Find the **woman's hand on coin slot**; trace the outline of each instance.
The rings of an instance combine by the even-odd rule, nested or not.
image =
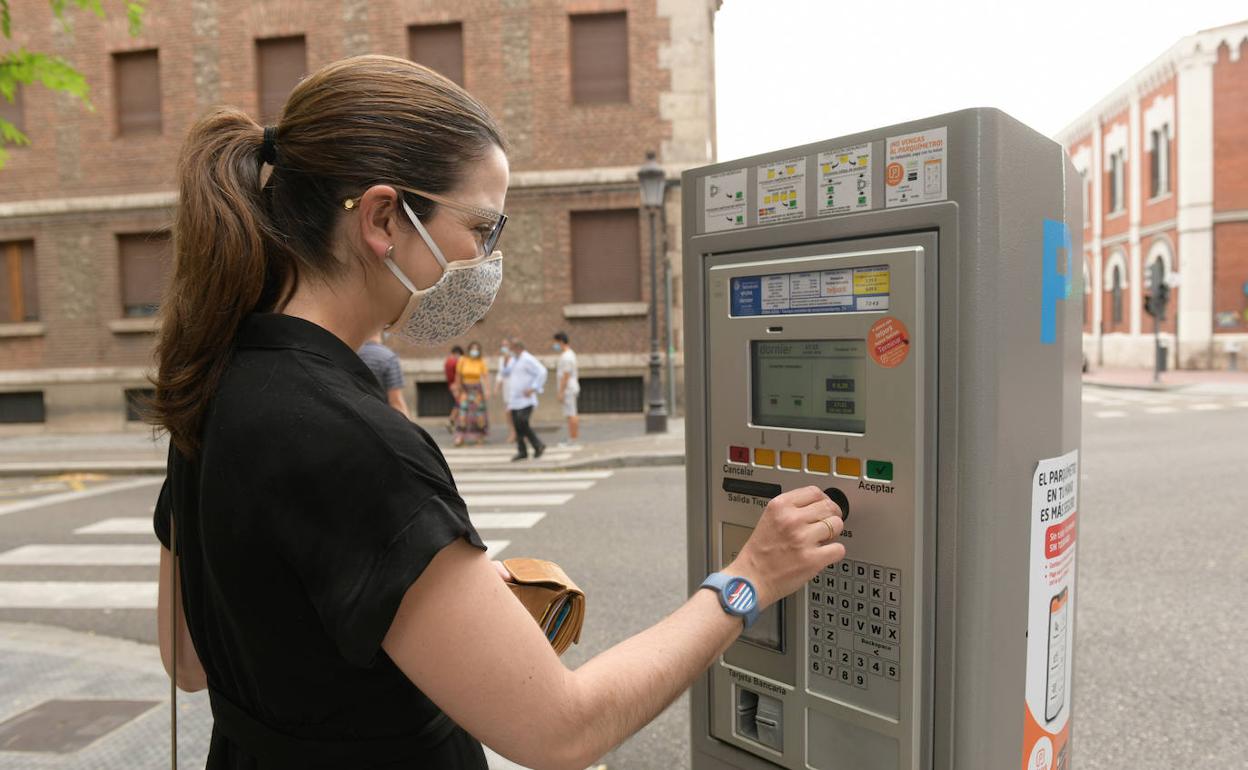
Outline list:
[[[756,528],[736,559],[727,569],[728,573],[745,577],[753,582],[759,594],[760,607],[765,607],[798,590],[822,569],[845,558],[845,547],[836,540],[844,529],[841,509],[820,488],[808,486],[779,495],[768,503]]]

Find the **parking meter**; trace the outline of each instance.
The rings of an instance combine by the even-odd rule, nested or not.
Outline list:
[[[772,496],[808,484],[824,489],[846,512],[846,558],[764,613],[711,668],[692,693],[692,767],[842,770],[1069,769],[1074,621],[1082,310],[1080,180],[1060,146],[996,110],[959,112],[686,171],[682,177],[686,349],[689,590],[738,554]]]

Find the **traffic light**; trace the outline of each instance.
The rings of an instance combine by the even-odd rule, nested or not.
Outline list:
[[[1150,316],[1155,316],[1154,308],[1153,295],[1151,294],[1146,294],[1143,298],[1143,302],[1144,312]]]

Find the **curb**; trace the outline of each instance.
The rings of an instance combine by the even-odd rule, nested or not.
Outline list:
[[[1152,383],[1136,385],[1138,384],[1133,384],[1083,380],[1082,384],[1086,387],[1090,386],[1099,388],[1119,390],[1131,390],[1153,392],[1162,392],[1180,390],[1188,386],[1180,384]]]
[[[166,461],[65,461],[0,463],[0,478],[12,477],[53,476],[70,473],[94,473],[118,476],[131,475],[163,475],[166,470]],[[522,470],[531,472],[564,470],[611,469],[642,467],[678,466],[686,464],[684,452],[678,453],[606,455],[594,458],[586,458],[555,465],[519,468],[514,464],[483,465],[464,472],[512,470]]]

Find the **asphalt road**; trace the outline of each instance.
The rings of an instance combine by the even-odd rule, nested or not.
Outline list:
[[[1118,394],[1098,390],[1085,399],[1074,683],[1074,767],[1082,769],[1244,767],[1244,738],[1248,733],[1248,679],[1241,661],[1248,657],[1248,538],[1244,535],[1248,474],[1248,403],[1231,398],[1179,399],[1161,394]],[[564,657],[571,667],[664,617],[685,599],[684,473],[681,468],[620,469],[573,492],[567,502],[543,507],[544,515],[529,527],[482,532],[486,539],[502,546],[501,556],[537,555],[560,562],[588,593],[588,614],[582,642]],[[140,534],[74,534],[76,530],[113,517],[149,518],[157,487],[148,485],[62,504],[9,513],[0,518],[0,584],[6,581],[141,581],[154,579],[154,566],[3,565],[4,554],[31,544],[151,544],[151,536]],[[688,766],[688,701],[683,697],[657,720],[602,760],[613,770],[663,770]],[[152,643],[155,639],[151,609],[0,609],[0,621],[42,623]],[[0,491],[0,506],[57,492],[46,486],[21,493],[19,485],[49,482],[16,480]]]

